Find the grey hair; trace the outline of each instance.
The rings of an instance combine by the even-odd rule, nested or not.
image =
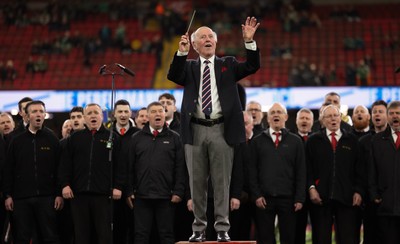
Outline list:
[[[199,29],[202,28],[206,27],[207,26],[201,26],[203,27],[199,27],[196,31],[191,34],[191,42],[194,42],[196,38],[196,35]],[[217,43],[218,40],[216,32],[212,30],[211,28],[207,27],[208,28],[211,29],[212,33],[213,33],[214,37]]]
[[[297,112],[296,116],[296,120],[300,115],[300,113],[305,112],[311,114],[312,119],[314,118],[314,114],[313,113],[310,109],[306,108],[302,108]]]
[[[287,113],[288,115],[286,107],[282,104],[278,102],[276,102],[272,104],[270,108],[269,108],[267,113],[269,114],[269,112],[274,105],[276,104],[280,106],[281,106],[281,107],[286,115]]]
[[[340,109],[336,106],[332,104],[331,104],[327,106],[322,110],[321,114],[323,118],[325,115],[325,113],[328,108],[332,108],[336,109],[340,116],[341,114]]]

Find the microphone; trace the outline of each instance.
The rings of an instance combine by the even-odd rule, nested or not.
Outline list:
[[[395,69],[395,73],[399,73],[400,71],[400,67],[398,67]]]
[[[106,68],[106,65],[102,65],[99,70],[99,74],[103,74]]]
[[[125,67],[126,66],[120,65],[122,64],[115,63],[115,65],[116,65],[126,73],[132,76],[133,78],[135,75],[135,73],[131,70],[130,69]]]

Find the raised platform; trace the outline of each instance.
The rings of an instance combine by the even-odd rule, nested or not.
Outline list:
[[[256,241],[230,241],[232,242],[228,242],[226,243],[233,244],[256,244]],[[212,241],[205,241],[207,242],[202,242],[200,243],[211,244],[219,244],[222,242]],[[181,241],[176,243],[177,244],[188,244],[192,242],[185,241]]]

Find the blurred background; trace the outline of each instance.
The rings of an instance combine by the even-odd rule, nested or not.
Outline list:
[[[40,0],[13,1],[1,0],[0,5],[0,92],[0,100],[4,99],[4,92],[20,91],[16,101],[23,97],[25,91],[46,90],[86,91],[111,89],[111,77],[99,75],[99,68],[105,64],[113,70],[113,63],[120,63],[134,71],[136,76],[117,76],[115,82],[116,89],[120,91],[136,89],[180,89],[166,77],[172,56],[177,49],[179,38],[186,31],[192,12],[197,11],[190,33],[200,26],[208,25],[218,33],[217,55],[234,55],[241,59],[244,53],[240,26],[247,16],[254,16],[262,23],[255,37],[261,52],[261,70],[239,82],[245,87],[263,87],[278,88],[301,87],[329,87],[332,92],[339,87],[396,87],[400,82],[400,76],[394,72],[400,64],[400,0],[394,0],[238,0],[204,0],[200,1],[176,0],[153,1],[141,0],[125,0],[109,1],[99,0],[71,1]],[[69,116],[65,111],[52,113],[50,126],[59,132],[62,122]],[[189,57],[197,57],[192,49]],[[136,102],[128,99],[132,104]]]

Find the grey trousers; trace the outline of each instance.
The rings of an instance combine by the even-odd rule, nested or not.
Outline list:
[[[193,137],[193,145],[185,144],[185,154],[187,166],[189,174],[189,180],[191,192],[191,196],[193,201],[193,211],[195,218],[192,227],[193,231],[205,231],[207,224],[207,217],[206,213],[207,207],[208,179],[210,176],[214,192],[214,204],[215,208],[214,213],[215,220],[214,227],[216,231],[229,231],[230,226],[229,219],[229,192],[233,161],[233,148],[227,144],[224,138],[224,125],[223,123],[208,127],[192,123]]]

